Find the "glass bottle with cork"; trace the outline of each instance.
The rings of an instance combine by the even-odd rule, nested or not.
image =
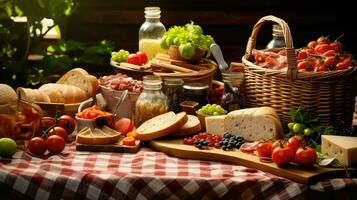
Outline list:
[[[286,47],[282,29],[279,24],[273,24],[272,29],[272,35],[273,37],[271,41],[267,44],[266,48],[269,49],[273,48],[277,48]]]
[[[160,7],[145,7],[145,21],[141,26],[139,30],[139,51],[143,52],[147,54],[149,60],[150,60],[159,52],[164,53],[167,51],[160,47],[160,41],[162,37],[166,31],[165,27],[160,20],[161,14],[161,12]]]
[[[143,85],[144,89],[138,98],[135,105],[135,112],[134,123],[137,128],[140,125],[144,122],[158,115],[168,112],[167,96],[162,92],[162,79],[158,76],[152,75],[148,75],[143,77]]]

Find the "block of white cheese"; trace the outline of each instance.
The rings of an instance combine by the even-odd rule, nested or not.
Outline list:
[[[357,165],[357,137],[340,136],[330,135],[322,135],[321,138],[321,143],[322,153],[330,157],[334,157],[344,166],[348,166]]]
[[[205,117],[206,132],[212,134],[218,134],[223,135],[224,133],[224,120],[226,116],[227,115],[220,115],[218,116],[213,116]]]
[[[258,108],[250,108],[238,110],[233,111],[227,114],[224,121],[224,132],[225,132],[244,137],[245,140],[250,141],[254,141],[276,139],[281,138],[283,134],[282,126],[279,118],[274,108],[266,107],[260,107]]]

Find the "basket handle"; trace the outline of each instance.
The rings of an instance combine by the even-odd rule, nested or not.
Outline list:
[[[295,50],[293,46],[293,42],[289,26],[288,25],[285,21],[277,17],[270,15],[268,16],[262,17],[255,25],[252,32],[251,36],[249,38],[246,49],[246,54],[248,58],[252,55],[252,51],[255,47],[256,45],[256,41],[258,33],[261,27],[265,22],[270,21],[277,23],[282,29],[285,42],[286,46],[285,48],[287,53],[287,64],[288,62],[287,78],[290,80],[295,80],[297,77],[296,58],[295,54]]]

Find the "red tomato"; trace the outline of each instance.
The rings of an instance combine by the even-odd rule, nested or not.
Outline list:
[[[330,39],[329,41],[328,37],[326,37],[322,36],[318,38],[317,41],[319,44],[330,44]]]
[[[329,50],[324,53],[323,52],[323,56],[335,56],[336,55],[336,51],[333,49],[331,49]]]
[[[308,48],[313,49],[318,45],[318,42],[316,41],[310,41],[307,46]]]
[[[316,53],[322,54],[329,50],[331,50],[331,46],[330,48],[329,44],[322,43],[324,44],[320,44],[316,46],[314,50],[315,50]]]
[[[280,167],[288,165],[289,163],[294,161],[294,155],[295,155],[293,151],[290,147],[278,147],[274,149],[272,153],[272,161],[278,165]]]
[[[143,65],[147,63],[148,59],[147,55],[143,52],[138,52],[135,54],[139,56],[141,61],[141,65]]]
[[[297,65],[297,69],[300,70],[307,71],[307,62],[303,60],[304,61],[299,62]]]
[[[266,57],[264,54],[259,51],[258,51],[255,56],[255,61],[258,62],[264,62],[265,61],[265,57]]]
[[[257,148],[258,156],[260,157],[271,158],[272,152],[273,148],[272,150],[273,142],[271,141],[266,141],[268,142],[259,143],[258,147]]]
[[[49,128],[54,126],[55,125],[55,121],[54,118],[50,117],[43,117],[40,122],[40,126],[42,130],[47,130]]]
[[[281,140],[276,140],[272,145],[272,150],[273,150],[278,147],[282,147],[285,146],[285,142]]]
[[[65,147],[65,141],[61,136],[57,135],[52,135],[47,138],[46,143],[48,149],[50,153],[54,154],[58,154],[62,152]]]
[[[316,54],[315,50],[314,49],[304,48],[299,51],[301,52],[306,52],[308,54]]]
[[[316,72],[324,72],[329,71],[328,67],[325,65],[321,63],[317,65],[315,69]]]
[[[294,154],[296,152],[298,148],[303,147],[305,147],[307,145],[305,140],[300,136],[298,135],[296,135],[290,138],[289,139],[287,145],[289,147],[293,150]]]
[[[309,147],[302,147],[298,149],[295,155],[295,162],[299,165],[300,165],[304,167],[310,167],[314,165],[316,161],[317,157],[317,153],[316,152],[313,148]]]
[[[60,136],[65,140],[67,141],[68,139],[68,135],[67,131],[63,128],[58,126],[55,127],[50,129],[47,134],[48,134],[48,136],[56,135]]]
[[[345,61],[340,61],[342,62],[337,63],[335,67],[336,70],[343,70],[348,69],[349,65],[350,66],[349,62]]]
[[[29,106],[24,106],[22,110],[22,113],[25,117],[25,122],[27,123],[35,121],[40,119],[40,115],[36,110]]]
[[[47,149],[47,147],[45,141],[40,137],[33,137],[29,142],[27,147],[30,152],[35,155],[40,156],[44,154]]]
[[[75,127],[75,122],[74,118],[68,115],[63,115],[58,119],[57,124],[57,126],[59,126],[65,129],[66,130],[68,134],[70,134],[74,131]]]
[[[132,131],[134,126],[133,125],[132,120],[131,120],[127,118],[123,118],[119,119],[119,120],[115,122],[114,127],[116,131],[120,132],[124,135],[125,135],[129,132]]]
[[[135,146],[135,138],[131,137],[126,137],[124,138],[123,139],[123,145],[134,146]]]
[[[308,57],[308,55],[306,51],[299,51],[298,55],[297,53],[297,58],[295,59],[299,60],[302,60]]]
[[[130,54],[128,57],[126,62],[132,64],[137,65],[141,65],[142,63],[142,62],[139,55],[135,54]]]
[[[337,52],[341,52],[343,48],[343,46],[340,42],[336,41],[331,43],[330,44],[331,49],[335,50]]]
[[[337,58],[334,56],[328,56],[324,58],[324,65],[332,68],[337,64]]]

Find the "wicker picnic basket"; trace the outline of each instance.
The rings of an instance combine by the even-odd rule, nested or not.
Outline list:
[[[241,58],[245,68],[245,78],[246,102],[248,107],[270,106],[276,109],[285,129],[287,124],[291,121],[289,114],[289,110],[302,106],[317,114],[322,125],[345,126],[351,126],[354,111],[356,84],[356,71],[357,67],[352,67],[348,69],[324,72],[309,72],[297,71],[295,51],[292,38],[288,24],[282,19],[272,16],[265,16],[256,23],[248,42],[245,55]],[[275,70],[263,68],[252,63],[252,51],[255,47],[257,37],[259,30],[264,23],[269,21],[275,22],[280,25],[282,28],[286,46],[288,66],[288,70]],[[282,49],[270,49],[267,51],[274,51]]]

